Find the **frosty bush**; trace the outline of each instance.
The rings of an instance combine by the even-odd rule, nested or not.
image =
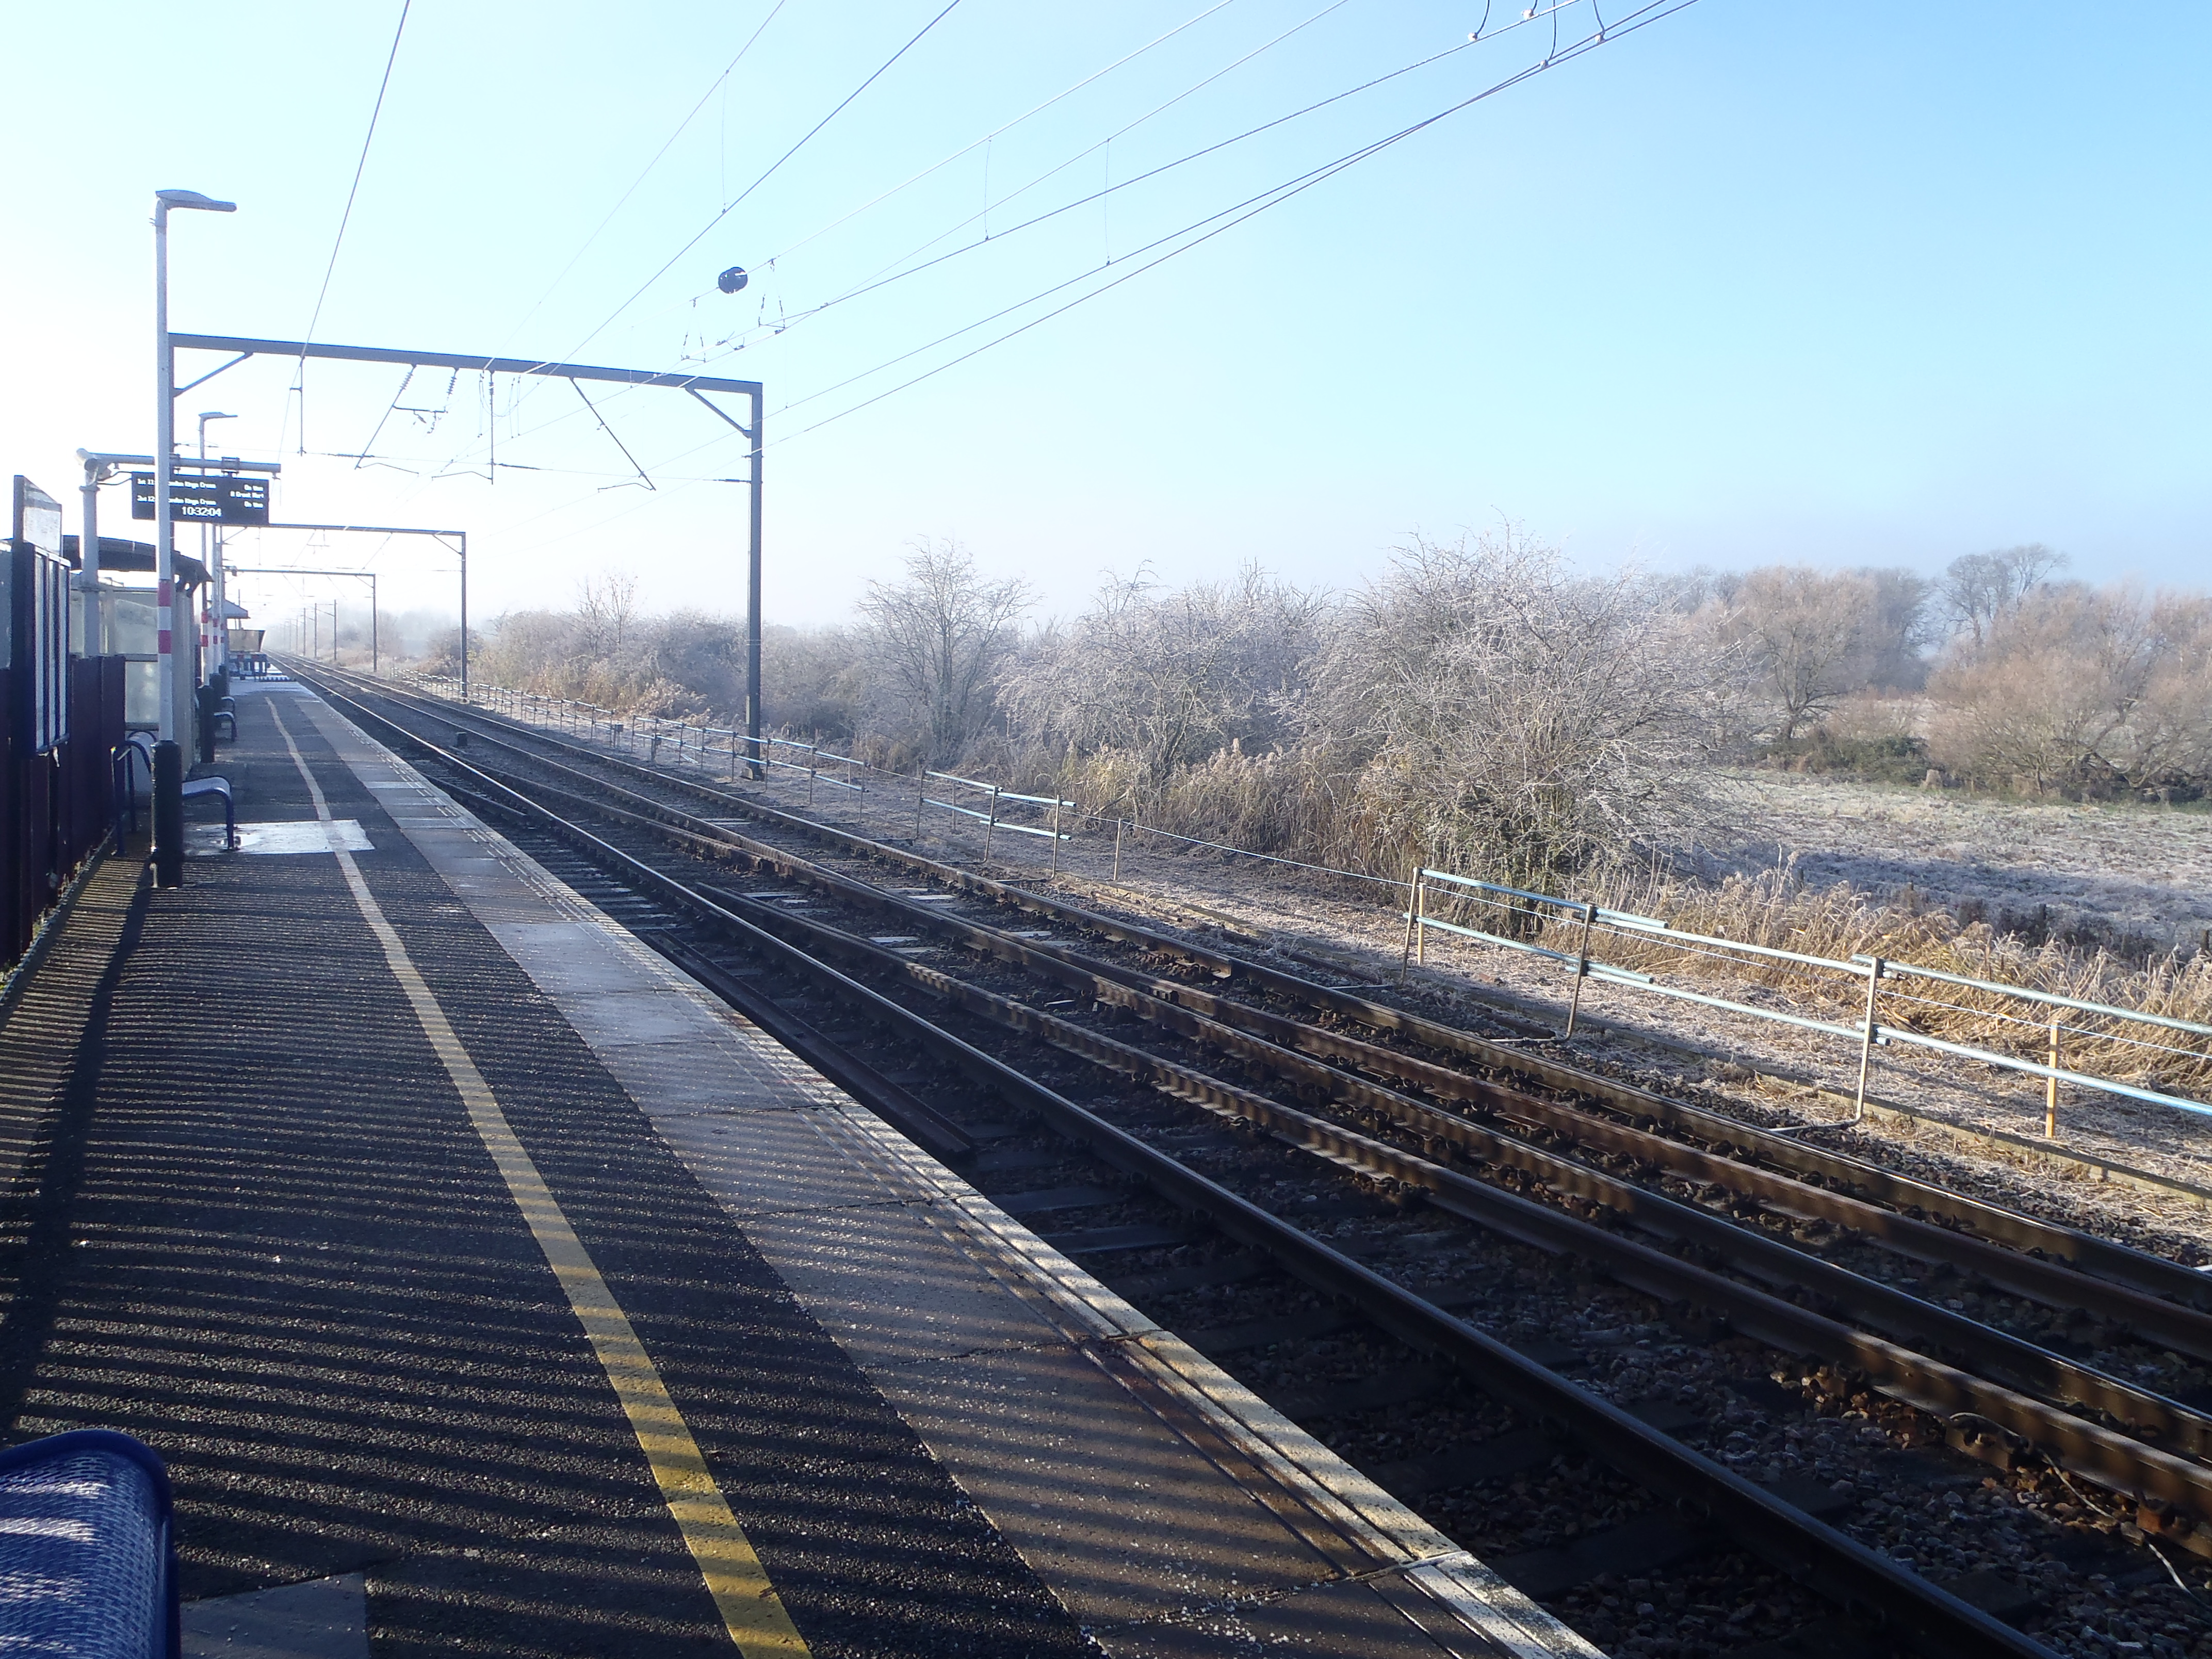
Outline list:
[[[1389,574],[1348,599],[1338,612],[1300,709],[1304,737],[1329,773],[1352,783],[1348,811],[1373,866],[1422,858],[1552,891],[1653,840],[1694,830],[1708,805],[1702,781],[1741,677],[1735,655],[1698,641],[1665,589],[1630,570],[1597,577],[1571,574],[1559,551],[1510,531],[1445,544],[1419,540],[1396,554]]]

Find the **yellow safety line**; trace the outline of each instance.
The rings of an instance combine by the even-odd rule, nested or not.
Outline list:
[[[581,1324],[627,1415],[669,1509],[703,1576],[731,1638],[746,1659],[800,1659],[810,1651],[793,1624],[753,1547],[713,1479],[700,1449],[623,1311],[503,1114],[494,1096],[366,884],[356,862],[331,833],[331,845],[356,902],[377,939],[424,1033],[464,1102],[473,1126],[499,1170]],[[271,714],[310,793],[319,821],[334,821],[312,771],[272,702]]]

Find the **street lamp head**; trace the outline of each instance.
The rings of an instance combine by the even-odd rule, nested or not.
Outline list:
[[[240,418],[235,414],[222,411],[200,411],[197,416],[198,420],[204,422],[220,419]]]
[[[219,201],[196,191],[183,190],[163,190],[155,192],[157,202],[167,207],[231,213],[236,210],[236,204],[231,202]]]

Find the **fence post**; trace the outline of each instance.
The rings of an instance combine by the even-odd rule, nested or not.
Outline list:
[[[1575,972],[1575,978],[1569,1013],[1563,1036],[1569,1040],[1573,1036],[1578,1014],[1579,1002],[1589,966],[1589,944],[1596,907],[1593,902],[1584,902],[1583,920]]]
[[[2055,1139],[2057,1133],[2056,1114],[2058,1093],[2057,1071],[2060,1064],[2060,1016],[2055,1009],[2050,1023],[2049,1033],[2048,1061],[2051,1073],[2046,1082],[2046,1121],[2044,1133],[2046,1139]]]
[[[989,856],[995,827],[996,813],[1000,795],[1000,786],[994,784],[991,787],[991,793],[983,853],[986,859]]]
[[[1060,803],[1056,797],[1054,802],[1051,823],[1052,830],[1050,867],[1051,872],[1056,876],[1060,848]]]
[[[1425,871],[1417,871],[1414,911],[1414,958],[1417,965],[1425,965]]]
[[[1121,879],[1121,854],[1124,820],[1117,815],[1115,822],[1113,867],[1113,878],[1117,884]]]
[[[810,759],[808,775],[807,804],[811,810],[814,805],[816,780],[818,770],[819,746],[817,743],[810,746]]]
[[[927,770],[918,780],[915,834],[917,843],[921,841],[922,834],[923,817],[926,800]]]
[[[1884,967],[1883,960],[1878,957],[1869,959],[1869,986],[1865,1007],[1865,1021],[1852,1123],[1856,1124],[1863,1119],[1870,1066],[1871,1053],[1875,1040],[1876,1024],[1876,1004],[1879,983]]]
[[[1406,916],[1406,926],[1401,952],[1401,982],[1410,963],[1415,930],[1419,894],[1421,880],[1421,870],[1417,858],[1415,879],[1408,885]]]

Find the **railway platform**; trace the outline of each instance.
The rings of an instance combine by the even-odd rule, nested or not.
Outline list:
[[[206,831],[181,889],[155,890],[133,857],[98,866],[0,1017],[0,1170],[8,1179],[0,1392],[10,1441],[99,1425],[147,1440],[173,1472],[188,1653],[270,1656],[552,1655],[1371,1656],[1590,1655],[1595,1650],[1328,1449],[901,1137],[300,686],[242,684],[236,743],[220,755],[237,798],[240,846]]]

